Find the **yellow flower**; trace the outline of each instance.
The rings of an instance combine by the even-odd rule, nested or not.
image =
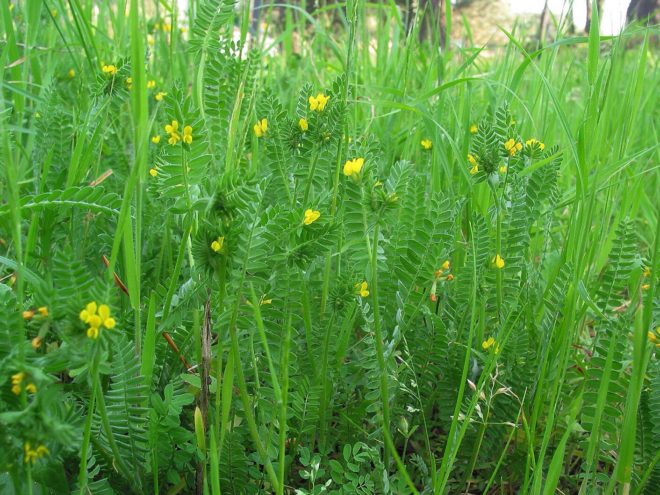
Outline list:
[[[21,384],[23,380],[25,377],[25,373],[23,372],[19,372],[11,376],[12,386],[11,390],[15,395],[19,395],[21,391]]]
[[[155,88],[156,84],[156,81],[154,80],[148,80],[146,85],[147,89],[151,89]]]
[[[365,280],[363,282],[355,284],[355,288],[358,290],[358,294],[362,297],[368,297],[370,293],[368,289],[368,284]]]
[[[99,332],[101,325],[108,329],[114,328],[116,324],[115,319],[110,316],[110,309],[108,305],[104,304],[97,306],[97,303],[93,301],[88,304],[85,309],[80,312],[80,319],[89,324],[89,328],[87,330],[87,336],[92,339],[98,338]]]
[[[41,347],[42,342],[42,338],[38,336],[34,338],[33,338],[31,342],[31,344],[32,348],[36,350],[37,349]]]
[[[224,245],[224,238],[223,236],[219,236],[218,238],[211,243],[211,249],[215,252],[217,253],[221,251]]]
[[[11,389],[12,393],[13,393],[16,395],[20,395],[21,391],[21,389],[20,385],[13,385]]]
[[[175,145],[182,138],[178,132],[179,124],[177,120],[171,120],[171,124],[165,125],[165,130],[170,136],[167,142],[171,145]]]
[[[660,327],[659,327],[655,329],[655,333],[654,331],[649,331],[647,335],[650,342],[656,346],[658,348],[660,348],[660,337],[659,339],[660,333]]]
[[[103,73],[114,76],[117,72],[117,67],[114,65],[103,65],[102,70]]]
[[[494,338],[492,336],[483,342],[482,343],[482,347],[485,351],[486,350],[488,349],[496,343]]]
[[[128,77],[126,80],[126,84],[128,89],[130,90],[132,87],[132,77]]]
[[[49,316],[49,312],[47,307],[45,306],[43,306],[38,308],[38,311],[42,317],[46,317]]]
[[[306,132],[308,129],[308,123],[306,119],[305,118],[301,118],[298,123],[299,127],[300,128],[302,132]]]
[[[22,314],[23,319],[28,321],[32,319],[35,313],[31,310],[25,310],[27,311],[23,311]]]
[[[515,142],[514,138],[511,138],[504,143],[504,147],[505,149],[511,157],[515,156],[516,152],[520,151],[522,148],[522,144],[519,142]]]
[[[426,138],[426,139],[421,140],[421,145],[424,150],[429,150],[432,148],[433,144],[431,140]]]
[[[36,387],[33,383],[29,383],[25,388],[26,392],[33,394],[34,394],[37,392],[37,388]]]
[[[74,69],[72,67],[68,72],[69,79],[70,78],[74,78],[76,74]]]
[[[477,165],[477,162],[475,158],[472,154],[468,154],[467,157],[468,160],[470,164],[474,166]]]
[[[497,254],[492,260],[492,262],[496,268],[501,269],[505,266],[505,263],[503,259],[500,255],[501,254]]]
[[[158,170],[154,167],[150,169],[149,172],[150,175],[155,178],[158,174]]]
[[[645,278],[650,276],[651,274],[651,268],[647,266],[648,267],[645,267],[642,274]]]
[[[172,119],[171,124],[167,124],[164,128],[166,132],[170,134],[175,133],[179,132],[178,131],[179,124],[177,120],[173,120]]]
[[[469,130],[470,133],[473,134],[477,133],[478,129],[478,127],[476,123],[474,123],[470,125]]]
[[[161,138],[161,136],[159,135],[154,135],[153,137],[152,135],[151,141],[152,143],[157,144],[160,142]]]
[[[320,216],[320,211],[316,210],[307,209],[304,213],[304,217],[303,221],[304,225],[309,225],[317,220]]]
[[[38,446],[35,450],[32,448],[30,443],[26,442],[24,446],[24,463],[34,463],[38,459],[43,457],[48,454],[49,454],[49,450],[43,445]]]
[[[156,101],[162,101],[167,94],[166,92],[158,92],[154,97]]]
[[[154,46],[155,42],[155,39],[153,35],[152,34],[148,34],[147,37],[147,42],[149,46]]]
[[[442,264],[441,268],[446,271],[447,270],[450,268],[450,262],[451,261],[447,260]]]
[[[503,174],[505,174],[506,173],[508,169],[507,166],[503,165],[499,167],[499,172]]]
[[[172,28],[172,25],[169,23],[164,23],[162,26],[162,30],[165,32],[171,32]]]
[[[310,110],[315,111],[321,112],[324,110],[327,103],[330,97],[323,94],[324,93],[319,93],[316,97],[312,96],[309,97]]]
[[[534,138],[530,139],[526,141],[526,146],[530,147],[537,146],[538,146],[541,151],[543,151],[545,147],[544,143],[541,142]]]
[[[349,176],[356,177],[359,175],[364,164],[364,158],[354,158],[356,159],[346,161],[343,170],[344,175]]]
[[[268,122],[266,118],[264,118],[259,121],[253,126],[254,133],[257,138],[263,137],[267,131],[268,127]]]
[[[476,175],[474,174],[478,173],[479,169],[478,165],[475,164],[469,171],[469,173],[472,175]]]
[[[188,125],[184,127],[183,132],[183,139],[184,143],[189,144],[191,144],[193,139],[192,134],[192,127]]]

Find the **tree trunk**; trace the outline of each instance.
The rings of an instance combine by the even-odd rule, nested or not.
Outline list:
[[[585,29],[585,33],[589,33],[591,25],[592,11],[592,0],[586,0],[587,14]],[[600,19],[602,16],[602,8],[603,0],[596,0],[596,4],[599,17]]]
[[[655,14],[653,17],[657,20],[660,16],[658,0],[631,0],[627,10],[627,22],[629,23],[640,19],[644,19]]]

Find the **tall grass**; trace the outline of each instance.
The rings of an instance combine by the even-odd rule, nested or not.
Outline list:
[[[230,0],[191,1],[185,15],[171,2],[45,1],[0,5],[1,146],[0,265],[0,493],[298,493],[653,493],[660,482],[659,449],[660,368],[658,364],[658,110],[657,27],[634,24],[617,37],[599,35],[597,2],[589,34],[571,36],[560,26],[554,39],[539,43],[518,26],[502,30],[506,45],[478,47],[452,38],[452,24],[465,23],[447,2],[445,49],[437,29],[420,41],[422,10],[409,19],[395,2],[326,4],[313,11],[304,4],[264,4],[254,10]],[[110,307],[97,324],[81,312],[90,301]],[[324,109],[311,102],[318,94],[330,96]],[[352,174],[354,159],[365,160]]]

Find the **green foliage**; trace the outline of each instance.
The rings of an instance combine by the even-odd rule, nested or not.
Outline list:
[[[355,2],[342,9],[257,8],[253,24],[232,0],[193,1],[186,15],[162,3],[128,2],[128,17],[118,14],[112,2],[14,3],[0,7],[4,29],[0,125],[0,492],[11,494],[345,494],[542,493],[653,493],[660,479],[660,461],[657,264],[657,132],[645,109],[657,107],[657,72],[647,44],[658,29],[629,30],[622,39],[590,33],[588,59],[580,37],[568,37],[558,25],[557,42],[533,51],[513,39],[502,51],[451,44],[441,50],[417,38],[420,18],[408,33],[395,10]],[[110,308],[98,325],[81,311],[91,302]]]

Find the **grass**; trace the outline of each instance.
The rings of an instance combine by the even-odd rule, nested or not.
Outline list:
[[[0,220],[0,492],[11,494],[211,493],[341,494],[430,493],[653,493],[660,480],[659,449],[660,367],[658,363],[658,108],[657,27],[633,24],[617,37],[600,36],[596,9],[589,34],[570,35],[559,18],[555,38],[540,44],[518,26],[502,31],[509,43],[500,47],[478,47],[447,34],[446,50],[438,48],[439,32],[431,30],[431,42],[420,41],[421,11],[406,30],[404,11],[392,3],[325,4],[312,12],[303,4],[262,4],[258,34],[253,35],[248,5],[218,0],[193,1],[184,15],[167,2],[51,1],[1,4]],[[469,22],[454,12],[446,18],[447,28]],[[324,108],[309,103],[318,94],[330,97]]]

